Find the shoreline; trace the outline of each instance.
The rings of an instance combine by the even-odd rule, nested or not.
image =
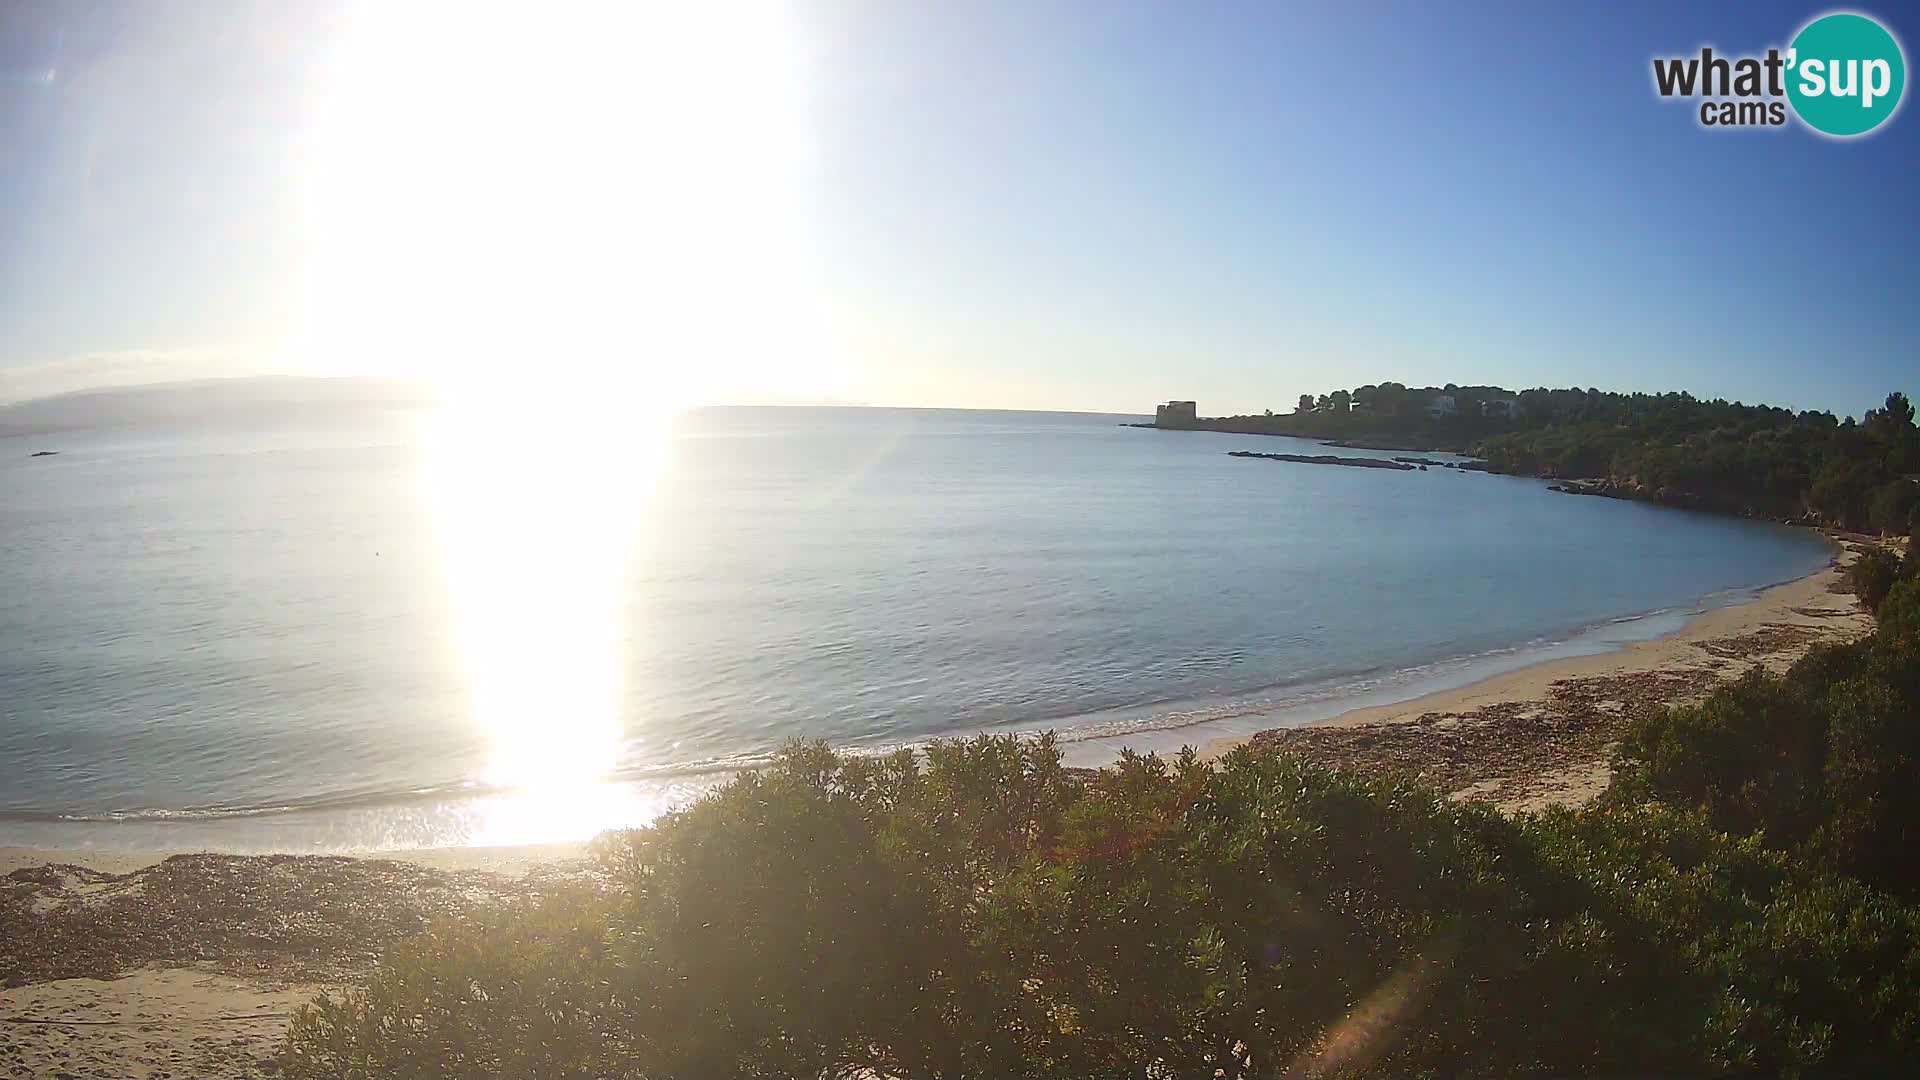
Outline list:
[[[273,1072],[291,1012],[320,993],[354,986],[364,979],[383,949],[436,918],[457,917],[499,900],[597,880],[584,842],[520,846],[407,849],[343,855],[238,855],[0,847],[0,1010],[0,1016],[28,1022],[0,1024],[0,1067],[23,1068],[30,1075],[247,1077]],[[1638,711],[1694,698],[1755,666],[1784,667],[1819,642],[1853,637],[1873,624],[1842,583],[1840,567],[1856,545],[1832,537],[1836,554],[1827,566],[1743,601],[1703,610],[1674,631],[1593,654],[1554,657],[1398,702],[1351,707],[1323,720],[1213,740],[1204,751],[1214,757],[1237,745],[1296,752],[1325,765],[1416,773],[1456,798],[1489,799],[1508,811],[1531,811],[1553,803],[1576,805],[1606,790],[1611,742]]]
[[[1318,763],[1349,769],[1409,771],[1457,798],[1488,799],[1506,811],[1535,811],[1557,803],[1576,807],[1603,792],[1611,778],[1608,757],[1615,739],[1633,717],[1653,708],[1694,701],[1757,666],[1780,672],[1818,644],[1847,640],[1870,631],[1874,621],[1845,586],[1843,571],[1863,541],[1824,533],[1835,549],[1830,564],[1800,578],[1767,588],[1749,600],[1702,610],[1670,633],[1593,654],[1557,657],[1397,702],[1354,707],[1304,724],[1215,739],[1200,749],[1204,758],[1215,759],[1238,747],[1296,752]]]
[[[387,849],[349,852],[286,852],[278,853],[230,852],[211,849],[137,850],[0,846],[0,879],[16,871],[47,866],[73,866],[101,874],[120,876],[135,874],[180,855],[207,855],[235,859],[305,858],[401,862],[445,873],[486,873],[516,879],[543,868],[572,863],[585,858],[590,841],[563,841],[542,844]]]
[[[1387,434],[1364,434],[1342,437],[1281,431],[1257,422],[1260,418],[1203,418],[1191,425],[1163,426],[1157,423],[1130,423],[1122,426],[1168,431],[1191,431],[1294,439],[1336,448],[1420,454],[1443,453],[1466,459],[1464,463],[1438,463],[1453,468],[1550,482],[1549,490],[1574,495],[1587,495],[1695,511],[1722,516],[1824,530],[1814,518],[1754,510],[1741,502],[1698,493],[1669,493],[1639,488],[1637,482],[1613,477],[1562,477],[1549,472],[1498,469],[1473,453],[1482,440],[1441,445],[1442,440],[1411,438]],[[1301,461],[1306,459],[1298,455],[1276,455],[1241,452],[1235,456]],[[1248,419],[1256,422],[1240,425],[1229,423],[1236,419]],[[1400,462],[1414,459],[1395,457],[1390,460]]]
[[[1644,677],[1698,656],[1688,648],[1773,627],[1783,650],[1763,657],[1781,669],[1817,642],[1871,629],[1871,620],[1841,583],[1841,568],[1866,539],[1820,532],[1832,552],[1826,564],[1806,574],[1688,614],[1654,612],[1593,627],[1566,641],[1540,647],[1538,657],[1435,689],[1376,688],[1325,699],[1254,704],[1190,723],[1136,729],[1063,742],[1062,750],[1072,768],[1100,768],[1117,759],[1121,747],[1170,756],[1189,744],[1210,761],[1244,744],[1263,749],[1304,740],[1296,732],[1407,725],[1433,714],[1459,716],[1492,706],[1544,702],[1555,683],[1568,680]],[[0,845],[0,874],[47,864],[72,865],[103,873],[128,874],[180,854],[217,854],[238,857],[291,854],[401,861],[448,871],[486,871],[519,877],[535,866],[582,857],[589,839],[519,844],[419,846],[338,850],[207,845],[101,846],[61,843]],[[1611,627],[1655,619],[1685,618],[1678,625],[1649,638],[1587,640]],[[1368,767],[1375,763],[1325,753],[1325,746],[1288,747],[1350,767]],[[1051,727],[1017,724],[987,731],[1037,732]]]

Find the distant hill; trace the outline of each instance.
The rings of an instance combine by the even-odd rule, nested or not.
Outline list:
[[[256,376],[86,390],[0,406],[0,437],[158,425],[206,423],[241,420],[275,423],[349,410],[413,409],[433,402],[431,390],[419,382],[359,377]]]

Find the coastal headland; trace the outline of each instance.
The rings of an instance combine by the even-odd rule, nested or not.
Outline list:
[[[1130,425],[1164,430],[1293,437],[1344,448],[1456,453],[1474,458],[1473,469],[1556,481],[1554,490],[1828,528],[1901,534],[1909,530],[1917,496],[1905,445],[1911,438],[1914,405],[1897,391],[1856,423],[1825,412],[1695,398],[1691,393],[1621,393],[1579,388],[1513,390],[1492,385],[1410,387],[1390,381],[1300,397],[1293,412],[1200,416],[1195,401],[1160,406],[1154,423]]]

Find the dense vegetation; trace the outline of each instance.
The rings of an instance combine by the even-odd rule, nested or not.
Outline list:
[[[1633,726],[1620,754],[1623,765],[1612,795],[1623,800],[1651,797],[1701,811],[1710,827],[1735,834],[1756,833],[1804,863],[1824,866],[1908,900],[1920,900],[1920,556],[1911,552],[1903,562],[1879,551],[1851,566],[1852,584],[1878,616],[1877,632],[1866,640],[1816,649],[1782,676],[1754,672],[1697,706],[1677,707]]]
[[[1365,445],[1464,451],[1485,458],[1493,471],[1550,477],[1611,479],[1619,493],[1712,509],[1896,534],[1911,532],[1920,501],[1920,435],[1913,404],[1899,392],[1857,421],[1831,414],[1694,398],[1690,393],[1624,394],[1575,389],[1510,391],[1497,387],[1447,387],[1416,389],[1385,383],[1302,400],[1293,414],[1221,418],[1202,422],[1212,428],[1354,441]],[[1429,414],[1443,397],[1453,410],[1442,415]]]
[[[1871,639],[1814,653],[1783,677],[1758,675],[1635,726],[1621,751],[1615,789],[1595,807],[1512,818],[1391,778],[1336,775],[1285,756],[1232,755],[1221,767],[1135,756],[1093,776],[1063,769],[1053,741],[985,738],[874,760],[805,745],[653,828],[604,837],[597,847],[607,881],[424,934],[395,950],[364,989],[325,1000],[296,1017],[284,1066],[291,1076],[632,1077],[994,1076],[1181,1077],[1623,1074],[1755,1071],[1796,1075],[1896,1075],[1920,1048],[1920,768],[1920,577],[1911,558],[1857,576],[1863,591],[1891,569]]]

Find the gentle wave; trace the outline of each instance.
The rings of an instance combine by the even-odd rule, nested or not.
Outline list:
[[[1682,611],[1689,617],[1713,608],[1753,598],[1761,589],[1742,589],[1720,592],[1687,609],[1668,607],[1594,623],[1575,632],[1400,669],[1370,668],[1330,679],[1278,683],[1206,702],[1148,702],[1116,709],[1001,725],[983,730],[1032,738],[1049,731],[1062,746],[1170,731],[1346,700],[1356,700],[1392,687],[1407,691],[1402,699],[1416,697],[1437,680],[1466,672],[1504,658],[1537,652],[1544,662],[1555,648],[1565,646],[1604,628],[1643,623]],[[112,824],[130,822],[201,822],[332,811],[378,809],[512,796],[528,790],[520,786],[469,781],[393,790],[319,794],[262,805],[231,804],[174,808],[141,808],[88,813],[74,813],[29,809],[0,810],[0,821]],[[723,779],[769,766],[777,755],[767,752],[680,762],[637,764],[617,769],[600,779],[611,784],[654,784]],[[868,758],[924,748],[935,739],[839,747],[840,751]]]
[[[520,794],[531,789],[519,785],[463,781],[441,785],[337,794],[330,793],[260,805],[230,804],[176,808],[140,808],[84,813],[62,812],[32,809],[0,809],[0,821],[90,823],[103,824],[148,821],[211,821],[331,811],[371,809],[475,800]],[[774,759],[773,754],[755,754],[700,761],[639,766],[617,770],[600,779],[611,784],[723,777],[767,767]]]
[[[661,475],[642,500],[620,484],[560,507],[555,522],[605,499],[646,514],[646,537],[625,577],[608,580],[615,621],[503,618],[483,638],[547,668],[524,673],[556,689],[512,708],[571,708],[560,684],[617,670],[629,738],[603,782],[560,794],[492,785],[490,726],[476,721],[473,640],[462,619],[514,612],[571,552],[572,529],[487,574],[447,575],[448,559],[494,526],[443,522],[418,414],[339,409],[306,415],[298,426],[141,424],[64,440],[56,466],[0,459],[0,500],[12,514],[0,615],[0,842],[332,850],[493,841],[585,828],[581,819],[642,822],[743,770],[762,768],[785,737],[817,739],[855,754],[878,754],[977,732],[1056,733],[1071,765],[1102,765],[1124,746],[1165,751],[1425,693],[1535,661],[1594,621],[1596,643],[1656,633],[1687,604],[1735,602],[1751,583],[1805,573],[1826,558],[1807,534],[1620,501],[1567,499],[1535,481],[1459,472],[1367,475],[1308,467],[1230,469],[1223,451],[1286,449],[1292,441],[1208,433],[1141,433],[1101,417],[882,410],[716,410],[682,418]],[[500,491],[502,520],[552,506]],[[560,478],[578,463],[559,453],[541,466]]]

